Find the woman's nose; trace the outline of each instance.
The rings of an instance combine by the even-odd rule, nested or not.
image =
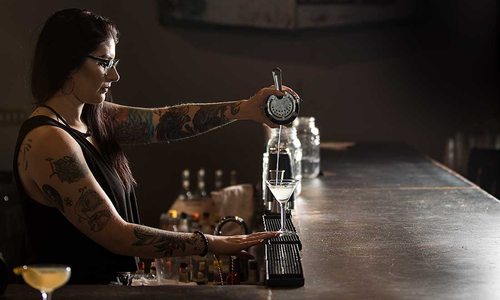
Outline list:
[[[112,67],[108,72],[106,76],[106,80],[110,82],[115,82],[119,81],[120,77],[120,76],[116,68],[117,67]]]

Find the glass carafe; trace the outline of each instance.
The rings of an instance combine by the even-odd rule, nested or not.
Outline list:
[[[302,169],[301,165],[302,155],[302,150],[301,143],[297,136],[297,130],[293,127],[287,127],[281,126],[281,132],[279,149],[287,149],[290,153],[292,164],[292,172],[293,178],[298,180],[299,182],[295,190],[294,196],[298,196],[301,191],[301,186],[300,182],[302,177]],[[266,152],[269,153],[271,149],[278,149],[278,138],[279,128],[273,128],[271,131],[271,135],[269,140],[268,140]]]
[[[320,171],[320,138],[319,129],[315,126],[315,117],[300,117],[295,120],[293,124],[296,129],[298,139],[300,140],[302,148],[302,158],[301,162],[302,172],[302,176],[305,178],[314,178],[318,176]]]

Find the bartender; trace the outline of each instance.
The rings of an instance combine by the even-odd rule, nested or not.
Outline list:
[[[144,144],[173,141],[191,137],[220,127],[237,120],[250,120],[274,126],[263,113],[262,104],[272,94],[282,97],[283,93],[271,87],[263,88],[250,98],[237,101],[202,104],[190,104],[159,108],[146,108],[132,107],[111,103],[109,90],[120,78],[117,69],[118,60],[114,54],[118,40],[118,30],[112,21],[87,10],[77,9],[65,9],[54,14],[47,20],[41,32],[35,49],[31,78],[31,90],[37,106],[20,129],[14,157],[14,174],[24,209],[30,253],[26,263],[54,263],[70,265],[72,269],[71,283],[108,283],[114,279],[117,272],[137,270],[135,257],[154,258],[177,256],[205,255],[209,252],[217,254],[235,255],[276,235],[274,231],[235,236],[214,236],[201,233],[178,233],[140,225],[134,187],[136,183],[120,144]],[[290,88],[282,87],[286,91],[295,94]],[[140,56],[147,60],[147,52]]]

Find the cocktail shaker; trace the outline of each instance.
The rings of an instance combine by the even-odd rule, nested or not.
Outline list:
[[[274,95],[269,96],[266,102],[264,110],[266,115],[271,122],[278,125],[284,125],[289,124],[298,116],[299,110],[299,100],[291,94],[285,90],[285,95],[281,97]],[[282,72],[280,68],[275,68],[272,72],[274,82],[276,90],[282,91]]]

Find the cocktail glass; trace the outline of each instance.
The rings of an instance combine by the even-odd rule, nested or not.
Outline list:
[[[281,181],[285,178],[284,177],[285,170],[269,170],[269,174],[268,175],[267,180],[274,180]]]
[[[66,284],[71,275],[71,267],[64,265],[23,265],[25,266],[18,267],[13,270],[16,275],[21,275],[26,283],[32,287],[40,291],[43,300],[51,300],[51,296],[54,290]]]
[[[279,231],[281,236],[285,235],[295,235],[295,232],[287,230],[286,225],[285,206],[290,197],[293,193],[299,181],[295,179],[284,179],[278,180],[275,179],[271,180],[266,180],[266,184],[275,198],[280,204],[281,227]]]

